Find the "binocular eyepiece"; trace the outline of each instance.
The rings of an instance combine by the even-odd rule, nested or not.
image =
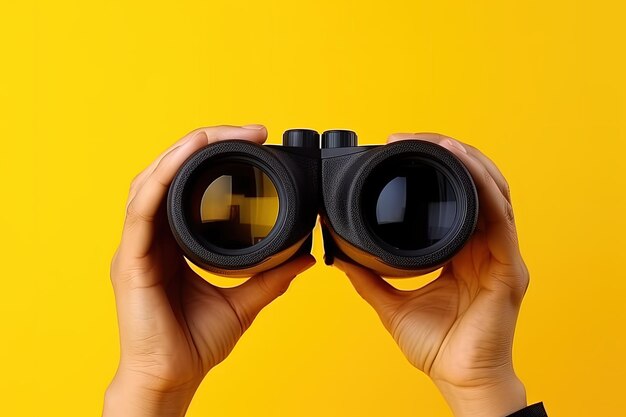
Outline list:
[[[310,252],[313,230],[318,214],[321,218],[326,264],[332,264],[334,256],[362,265],[383,276],[394,277],[414,276],[429,272],[441,266],[460,250],[475,229],[478,212],[477,192],[471,176],[460,160],[443,147],[426,141],[408,140],[382,145],[358,146],[356,133],[346,130],[330,130],[320,135],[314,130],[293,129],[283,133],[283,145],[263,145],[236,139],[213,143],[194,153],[182,166],[170,186],[167,202],[168,219],[174,236],[188,260],[209,272],[226,276],[249,276],[277,266],[298,254]]]

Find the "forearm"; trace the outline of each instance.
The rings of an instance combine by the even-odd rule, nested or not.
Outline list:
[[[505,417],[527,406],[526,392],[523,383],[514,375],[507,379],[480,387],[457,387],[444,383],[436,383],[436,384],[452,411],[455,417]]]
[[[131,381],[119,381],[114,379],[106,391],[104,402],[103,417],[183,417],[187,410],[195,392],[195,389],[183,389],[178,391],[168,392],[162,392],[151,389]]]

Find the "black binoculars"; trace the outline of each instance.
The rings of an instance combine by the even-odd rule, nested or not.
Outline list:
[[[198,150],[181,167],[170,186],[167,202],[167,213],[173,235],[188,259],[199,267],[218,275],[246,277],[275,267],[293,257],[311,250],[313,229],[319,214],[321,220],[326,264],[332,264],[335,257],[364,266],[383,276],[403,277],[420,275],[439,268],[463,247],[475,229],[478,213],[477,191],[470,174],[460,160],[445,148],[433,143],[417,140],[405,140],[384,145],[358,146],[356,133],[348,130],[329,130],[320,135],[313,129],[291,129],[283,133],[283,145],[263,145],[236,139],[217,142]]]

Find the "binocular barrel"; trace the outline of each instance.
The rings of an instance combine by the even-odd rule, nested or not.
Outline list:
[[[440,267],[459,251],[475,230],[478,212],[477,190],[468,171],[454,155],[441,146],[426,141],[410,140],[383,145],[358,146],[356,133],[345,130],[325,131],[321,137],[316,131],[305,129],[291,129],[283,134],[283,145],[262,145],[235,139],[211,144],[193,154],[181,167],[170,187],[167,202],[167,211],[172,233],[188,259],[203,269],[225,276],[249,276],[277,266],[298,254],[310,252],[313,230],[317,217],[321,217],[326,263],[331,264],[335,256],[365,266],[384,276],[396,277],[420,275]]]

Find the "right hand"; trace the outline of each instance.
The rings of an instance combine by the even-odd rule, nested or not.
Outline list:
[[[470,171],[478,190],[480,210],[477,230],[461,251],[444,268],[439,277],[426,286],[413,291],[399,291],[368,269],[336,259],[334,264],[345,272],[360,295],[376,310],[382,321],[410,362],[430,377],[442,393],[456,416],[502,417],[526,407],[525,388],[514,372],[512,358],[512,348],[515,326],[521,303],[529,282],[528,272],[519,250],[508,185],[499,170],[488,158],[475,148],[439,134],[396,134],[390,136],[390,141],[413,139],[430,141],[445,147],[456,155]]]

